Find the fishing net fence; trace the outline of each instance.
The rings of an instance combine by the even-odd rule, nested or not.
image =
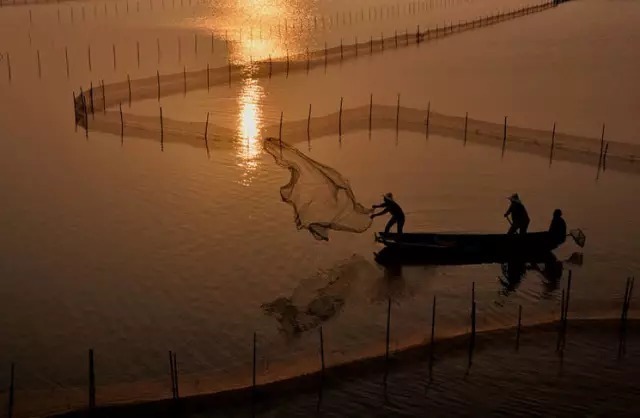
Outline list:
[[[229,60],[226,66],[189,71],[185,67],[181,73],[163,74],[157,72],[154,76],[104,85],[90,86],[78,95],[74,95],[74,106],[79,124],[86,125],[86,114],[99,112],[129,102],[157,98],[158,102],[163,97],[235,82],[250,73],[253,78],[264,79],[279,75],[308,71],[369,55],[382,53],[386,49],[406,47],[432,41],[460,33],[493,25],[553,7],[554,2],[545,2],[534,6],[524,7],[514,11],[487,16],[444,26],[436,26],[424,29],[418,26],[415,31],[400,33],[396,32],[391,36],[371,36],[367,39],[354,39],[355,43],[329,46],[325,43],[324,49],[308,50],[301,53],[275,57],[243,63],[237,63]]]
[[[584,312],[593,319],[593,301],[572,296],[569,308],[570,283],[563,289],[561,301],[559,283],[552,299],[541,301],[504,300],[506,307],[496,310],[495,301],[473,293],[470,320],[468,299],[439,294],[437,308],[432,293],[419,298],[421,308],[411,305],[410,300],[390,284],[385,288],[361,289],[362,283],[388,283],[387,278],[372,279],[372,274],[380,274],[361,257],[355,256],[326,271],[301,282],[290,294],[263,305],[264,314],[278,320],[280,334],[259,333],[246,336],[246,345],[232,362],[214,365],[216,346],[194,358],[191,353],[150,351],[148,358],[158,363],[155,367],[136,372],[124,369],[119,356],[92,349],[88,360],[86,351],[72,359],[77,363],[67,365],[66,372],[73,376],[72,383],[61,377],[53,378],[22,364],[16,365],[10,388],[3,385],[0,406],[12,411],[12,417],[45,416],[72,411],[68,416],[83,416],[88,406],[128,405],[121,416],[167,416],[163,413],[143,413],[156,410],[161,412],[179,397],[183,405],[223,407],[226,403],[251,404],[254,386],[263,394],[285,390],[313,392],[324,384],[323,376],[336,381],[385,371],[395,363],[415,364],[428,358],[430,340],[434,342],[435,353],[439,359],[454,351],[462,352],[460,363],[461,377],[471,368],[471,358],[476,368],[486,362],[481,352],[474,353],[476,343],[479,347],[494,340],[527,349],[527,342],[519,343],[520,322],[524,333],[551,340],[550,345],[562,354],[565,343],[591,327],[601,323],[612,353],[617,349],[619,358],[624,356],[627,334],[637,331],[638,322],[628,321],[633,280],[628,278],[624,299],[620,289],[601,303],[603,318],[621,318],[588,322],[580,327],[580,321],[572,322]],[[339,320],[346,304],[352,304],[356,296],[367,297],[368,320],[358,323],[358,330]],[[29,388],[29,373],[39,376],[38,388]],[[353,332],[367,334],[366,341],[353,341]],[[462,291],[470,292],[471,285],[466,281]],[[567,311],[572,321],[567,335]],[[622,281],[617,281],[617,287],[622,288]],[[468,349],[469,363],[464,357]]]
[[[172,119],[170,115],[162,114],[161,98],[238,82],[246,77],[261,79],[324,68],[363,56],[383,53],[385,49],[392,49],[413,46],[470,30],[484,27],[553,7],[555,3],[551,1],[513,11],[480,18],[444,27],[433,27],[376,39],[371,37],[366,41],[329,47],[304,53],[241,64],[230,62],[226,66],[171,74],[160,74],[150,77],[94,86],[73,96],[74,111],[77,124],[89,132],[104,132],[120,135],[123,142],[125,135],[158,140],[162,149],[166,143],[178,142],[204,148],[209,152],[213,149],[231,147],[235,133],[231,128],[206,123]],[[377,129],[440,135],[462,140],[463,143],[478,143],[500,147],[503,151],[514,150],[532,153],[549,158],[550,163],[556,159],[598,166],[598,170],[611,169],[634,173],[639,171],[640,146],[633,144],[568,134],[555,131],[514,126],[475,119],[465,116],[445,115],[429,109],[420,109],[375,103],[372,98],[369,105],[346,109],[327,115],[294,121],[286,120],[280,125],[265,126],[260,134],[264,137],[275,137],[290,144],[325,136],[340,135],[357,131]],[[121,105],[153,98],[159,102],[158,116],[138,115],[124,112]]]

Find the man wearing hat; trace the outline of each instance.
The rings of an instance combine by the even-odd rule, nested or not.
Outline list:
[[[391,218],[387,224],[384,232],[388,233],[393,225],[397,223],[397,230],[400,235],[403,231],[403,226],[405,221],[405,217],[404,213],[398,203],[394,201],[392,193],[386,193],[383,197],[383,203],[378,205],[372,205],[372,209],[380,208],[384,208],[384,210],[378,213],[374,213],[370,215],[371,219],[382,215],[387,213],[391,213]]]
[[[527,211],[525,207],[521,201],[517,193],[516,193],[508,198],[511,203],[507,211],[503,216],[507,217],[511,214],[511,226],[507,234],[514,234],[519,232],[521,234],[525,234],[529,225],[530,221]]]

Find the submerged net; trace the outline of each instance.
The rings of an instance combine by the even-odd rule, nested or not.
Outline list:
[[[301,281],[289,297],[279,297],[273,301],[262,305],[265,314],[275,318],[278,322],[280,331],[287,336],[295,336],[314,329],[326,322],[338,316],[348,301],[353,302],[354,298],[370,292],[371,285],[376,282],[372,279],[380,276],[379,269],[362,256],[355,254],[348,259],[341,261],[328,269],[319,271],[313,275]]]
[[[280,189],[282,200],[294,206],[295,220],[298,229],[308,229],[317,240],[328,240],[329,230],[335,230],[361,233],[367,230],[372,224],[370,217],[371,210],[366,208],[357,202],[349,183],[339,172],[308,157],[297,149],[275,138],[267,138],[264,142],[264,149],[274,157],[277,164],[290,170],[291,176],[290,181]]]

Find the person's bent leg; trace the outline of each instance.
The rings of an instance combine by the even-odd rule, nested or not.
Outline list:
[[[389,233],[393,225],[396,224],[397,221],[393,216],[388,222],[385,228],[385,233]]]
[[[519,227],[517,224],[512,224],[509,229],[508,232],[509,235],[514,234],[518,231]]]
[[[405,218],[403,217],[399,219],[398,218],[397,225],[397,230],[399,234],[402,234],[403,232],[403,227],[405,222]]]

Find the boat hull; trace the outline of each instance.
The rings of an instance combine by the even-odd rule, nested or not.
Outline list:
[[[376,239],[385,245],[384,249],[376,254],[376,262],[383,264],[468,264],[501,263],[517,261],[542,262],[549,259],[551,251],[556,248],[551,239],[549,234],[545,232],[538,232],[521,235],[491,234],[444,234],[410,233],[401,234],[389,233],[379,233]]]

